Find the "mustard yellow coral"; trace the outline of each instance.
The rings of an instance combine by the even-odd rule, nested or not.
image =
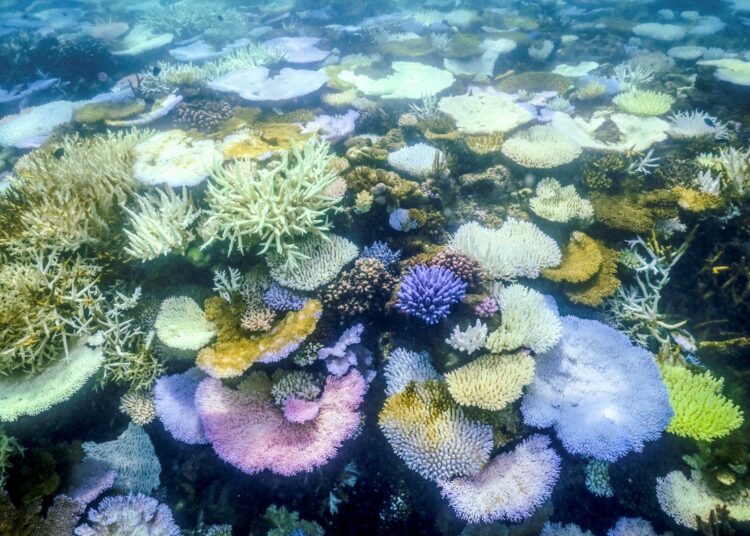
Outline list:
[[[678,205],[683,209],[690,212],[699,213],[714,210],[723,206],[723,200],[720,196],[713,194],[693,189],[678,186],[672,190],[678,195]]]
[[[593,239],[584,233],[576,231],[572,235],[564,251],[560,267],[543,269],[542,274],[546,279],[557,282],[580,283],[590,280],[601,268],[603,259],[599,244]]]
[[[744,419],[742,410],[721,394],[724,382],[723,378],[714,378],[709,371],[694,374],[685,367],[673,365],[663,365],[661,369],[664,382],[668,390],[670,403],[675,413],[667,429],[673,434],[702,441],[710,441],[724,436],[742,425]]]
[[[504,408],[521,397],[524,386],[532,382],[534,374],[534,359],[526,352],[518,352],[509,355],[491,354],[479,358],[445,375],[448,390],[455,401],[464,406],[473,406],[492,411],[498,411]]]
[[[236,305],[230,304],[220,297],[212,297],[205,301],[205,317],[216,326],[218,334],[216,343],[201,350],[198,355],[197,365],[212,376],[218,378],[227,378],[239,376],[257,361],[272,362],[283,358],[296,349],[315,329],[322,310],[320,302],[316,300],[308,300],[302,310],[289,312],[267,332],[253,336],[247,336],[240,326],[240,321],[244,305]]]
[[[602,260],[601,267],[591,279],[582,283],[567,286],[564,290],[567,297],[574,303],[596,307],[602,304],[605,299],[613,295],[620,286],[621,282],[617,276],[617,266],[618,252],[597,242]]]

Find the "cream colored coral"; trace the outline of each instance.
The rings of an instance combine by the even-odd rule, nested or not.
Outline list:
[[[530,168],[540,168],[545,169],[560,166],[576,160],[582,152],[581,146],[561,133],[555,128],[550,125],[536,125],[515,134],[503,144],[502,153],[519,165]]]
[[[555,178],[544,178],[537,185],[535,195],[530,201],[530,208],[539,216],[552,222],[567,222],[573,219],[588,221],[593,218],[593,207],[589,201],[580,197],[573,185],[563,187]]]
[[[670,109],[674,102],[674,98],[667,94],[658,92],[643,90],[633,90],[626,93],[619,94],[612,101],[623,111],[627,113],[642,116],[655,116],[667,113]]]
[[[134,424],[141,426],[148,424],[154,420],[156,416],[156,411],[152,392],[146,391],[129,391],[121,397],[120,406],[120,410],[128,416]]]
[[[207,345],[216,334],[214,325],[208,321],[200,307],[193,299],[184,296],[168,298],[162,303],[154,325],[157,335],[162,342],[170,347],[182,350],[197,350]]]
[[[469,325],[463,332],[457,324],[453,330],[450,337],[446,339],[446,343],[455,349],[468,354],[471,354],[483,347],[486,341],[488,330],[486,324],[477,319],[474,326]]]
[[[123,205],[123,209],[129,217],[129,228],[124,229],[129,242],[124,251],[130,256],[143,262],[175,252],[183,254],[189,243],[195,236],[190,228],[200,213],[194,206],[184,186],[179,198],[170,187],[157,190],[158,195],[146,194],[136,197],[137,211]]]
[[[528,353],[523,351],[507,355],[492,354],[481,357],[445,375],[445,379],[452,398],[461,405],[468,406],[473,406],[492,411],[499,411],[518,399],[522,396],[523,388],[533,380],[534,374],[534,360]]]
[[[550,307],[543,295],[536,291],[518,284],[515,284],[501,288],[495,292],[495,299],[500,304],[501,314],[501,326],[489,336],[486,343],[486,348],[492,352],[499,353],[524,347],[532,350],[537,353],[544,352],[554,347],[560,339],[562,328],[557,312]]]

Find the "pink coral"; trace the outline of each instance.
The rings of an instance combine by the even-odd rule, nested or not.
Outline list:
[[[324,464],[335,456],[341,444],[354,434],[360,424],[360,415],[357,411],[366,391],[366,382],[358,371],[354,370],[340,378],[329,376],[319,402],[319,412],[315,418],[303,423],[290,422],[284,416],[282,409],[275,405],[271,396],[271,384],[266,374],[261,372],[252,373],[235,389],[225,388],[219,380],[211,378],[203,379],[196,392],[196,404],[206,435],[219,457],[246,473],[252,474],[265,470],[286,476],[309,471]]]
[[[550,446],[550,438],[540,435],[533,435],[521,442],[513,451],[496,456],[477,475],[469,477],[460,477],[439,483],[443,496],[447,498],[459,517],[472,523],[490,523],[501,520],[520,521],[531,516],[551,495],[560,472],[560,457]]]
[[[290,397],[283,401],[282,407],[284,416],[288,421],[295,423],[302,423],[310,421],[314,419],[318,416],[320,409],[320,405],[318,401],[310,401],[294,397]]]

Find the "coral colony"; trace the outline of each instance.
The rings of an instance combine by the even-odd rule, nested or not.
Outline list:
[[[156,0],[152,1],[4,0],[0,25],[0,534],[18,536],[184,536],[461,535],[626,536],[750,534],[750,437],[744,418],[750,399],[750,0],[673,3],[662,0],[359,0]]]

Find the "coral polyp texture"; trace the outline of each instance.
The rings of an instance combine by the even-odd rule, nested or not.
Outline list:
[[[561,442],[570,453],[613,462],[628,453],[641,451],[646,442],[658,439],[667,427],[674,413],[669,403],[667,392],[653,357],[649,352],[632,344],[626,335],[597,321],[565,316],[562,320],[562,337],[557,346],[544,354],[537,356],[535,377],[521,406],[524,421],[529,425],[539,427],[553,426]]]
[[[449,315],[451,306],[461,301],[464,297],[467,285],[450,270],[440,267],[416,266],[402,280],[398,293],[397,308],[408,315],[416,317],[428,324],[435,324]]]
[[[461,519],[474,523],[490,523],[502,520],[517,522],[530,517],[551,495],[560,473],[560,456],[551,448],[549,438],[541,435],[532,435],[523,441],[511,451],[497,455],[476,475],[456,478],[439,483],[442,495],[446,498]]]
[[[215,0],[0,0],[0,535],[37,536],[322,536],[326,534],[643,536],[690,531],[715,536],[747,534],[750,517],[750,442],[747,437],[750,331],[750,47],[750,0],[695,1],[639,0],[330,0]]]
[[[271,383],[263,372],[252,373],[235,389],[224,387],[219,380],[208,378],[202,381],[196,392],[196,403],[206,436],[219,457],[244,472],[251,474],[266,470],[285,476],[311,471],[332,459],[343,443],[353,435],[360,423],[359,407],[366,391],[365,381],[356,370],[340,378],[328,377],[321,396],[318,413],[314,419],[301,423],[287,421],[280,407],[275,405],[271,396]]]

